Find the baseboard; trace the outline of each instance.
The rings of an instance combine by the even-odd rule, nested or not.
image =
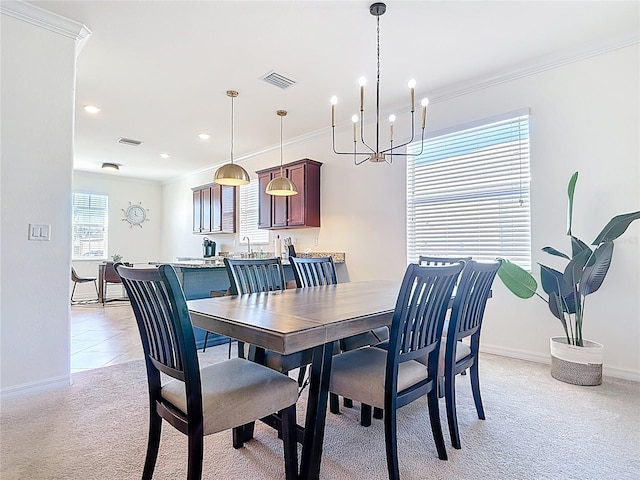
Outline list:
[[[44,381],[25,384],[7,388],[0,391],[0,399],[5,400],[24,397],[42,393],[61,388],[71,386],[71,375],[68,374],[63,376],[46,380]]]
[[[551,361],[549,354],[541,354],[538,352],[513,349],[501,346],[481,344],[480,351],[484,353],[492,354],[529,361],[550,365]],[[603,366],[603,375],[611,377],[640,382],[640,372],[621,368],[607,366],[605,362]]]

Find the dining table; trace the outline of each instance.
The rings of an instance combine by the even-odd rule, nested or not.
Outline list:
[[[300,468],[300,479],[310,480],[319,479],[324,435],[331,364],[335,341],[380,327],[390,326],[400,286],[400,281],[382,280],[373,280],[242,295],[196,299],[187,302],[193,325],[223,335],[254,345],[260,349],[271,350],[285,355],[309,349],[313,350],[306,414],[302,437],[302,450]]]

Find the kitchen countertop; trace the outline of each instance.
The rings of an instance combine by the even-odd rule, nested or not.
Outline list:
[[[148,262],[153,265],[168,264],[176,267],[187,268],[225,268],[222,256],[216,256],[208,258],[196,257],[177,257],[177,261],[165,262]],[[335,264],[345,263],[345,252],[311,252],[309,253],[299,253],[300,258],[316,258],[332,256]],[[283,258],[282,261],[283,265],[288,265],[289,263],[288,259]],[[265,258],[274,258],[269,256],[273,252],[267,252]]]

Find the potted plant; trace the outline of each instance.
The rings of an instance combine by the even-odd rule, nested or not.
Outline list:
[[[589,245],[572,234],[573,202],[579,172],[575,172],[568,183],[568,229],[567,234],[571,240],[571,255],[548,246],[541,249],[547,253],[568,260],[563,272],[540,264],[540,277],[542,288],[547,297],[538,293],[538,282],[527,270],[505,259],[498,272],[499,277],[507,288],[518,297],[526,299],[536,296],[546,302],[552,314],[559,319],[563,327],[565,335],[560,337],[552,337],[550,342],[552,362],[551,373],[553,377],[566,382],[581,385],[600,385],[602,378],[603,345],[583,338],[583,324],[586,297],[599,289],[605,278],[611,263],[615,239],[622,235],[633,221],[640,218],[640,211],[614,216]]]
[[[112,257],[113,262],[116,263],[120,261],[123,258],[122,255],[115,253],[117,254],[113,254]]]

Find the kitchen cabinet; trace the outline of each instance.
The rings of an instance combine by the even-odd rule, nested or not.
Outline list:
[[[230,233],[232,234],[236,232],[236,186],[224,186],[216,184],[209,184],[192,188],[193,196],[193,233],[200,234],[223,233]]]
[[[265,229],[277,229],[315,227],[320,227],[320,171],[321,163],[310,159],[303,159],[283,165],[283,174],[293,182],[296,186],[298,194],[286,197],[271,196],[265,193],[266,187],[270,180],[280,176],[280,166],[257,171],[259,183],[259,211],[258,228]]]

